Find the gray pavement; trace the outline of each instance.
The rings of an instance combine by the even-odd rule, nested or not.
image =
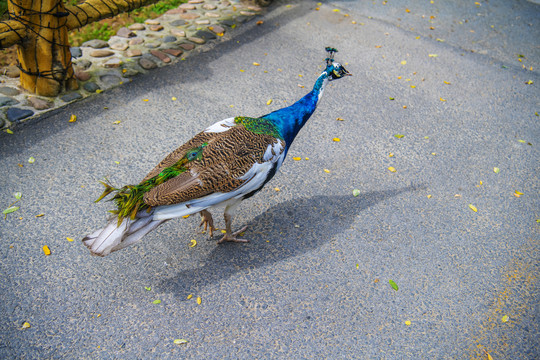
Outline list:
[[[540,6],[526,1],[453,2],[452,6],[435,2],[372,2],[335,1],[321,4],[309,1],[276,1],[257,27],[254,21],[236,30],[232,39],[179,63],[139,77],[124,86],[72,105],[10,134],[0,133],[1,202],[4,209],[14,201],[13,192],[21,192],[20,209],[0,222],[1,284],[0,358],[168,359],[189,358],[220,359],[286,358],[371,359],[498,359],[535,359],[540,355],[539,292],[539,160],[538,39]],[[234,225],[250,224],[245,236],[251,243],[218,245],[199,232],[197,217],[167,222],[138,244],[104,258],[91,257],[79,239],[104,223],[109,203],[92,203],[101,192],[98,182],[106,175],[115,184],[138,182],[167,153],[213,122],[234,115],[258,116],[294,102],[309,90],[320,71],[328,44],[340,49],[337,58],[355,76],[331,83],[318,110],[296,139],[281,170],[262,192],[241,204]],[[42,246],[48,245],[52,255],[43,254]],[[175,339],[187,339],[188,344],[174,344]],[[77,122],[68,123],[71,114],[77,114]],[[391,288],[389,279],[398,284],[398,291]],[[222,214],[214,213],[223,228]]]

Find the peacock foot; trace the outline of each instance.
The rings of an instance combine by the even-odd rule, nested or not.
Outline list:
[[[201,217],[201,222],[199,226],[200,227],[204,226],[203,233],[207,231],[207,229],[208,229],[210,237],[214,236],[213,235],[213,231],[218,229],[214,228],[213,218],[210,212],[206,210],[202,210],[200,213]]]
[[[218,245],[219,244],[226,242],[231,242],[246,243],[250,242],[248,241],[250,240],[237,238],[237,236],[246,231],[248,227],[249,226],[244,226],[243,228],[231,234],[227,233],[218,241]]]

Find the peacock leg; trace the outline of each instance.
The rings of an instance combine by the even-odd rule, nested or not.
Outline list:
[[[214,227],[213,218],[210,212],[205,209],[200,212],[201,218],[201,222],[199,226],[200,228],[204,223],[204,228],[203,232],[207,232],[207,227],[211,238],[213,235],[213,231],[217,229]]]
[[[237,206],[241,202],[237,202],[226,206],[224,214],[225,223],[226,229],[226,233],[223,238],[218,241],[218,244],[225,242],[235,242],[246,243],[250,240],[237,238],[238,235],[246,230],[248,226],[245,226],[241,229],[233,233],[232,230],[232,213]]]

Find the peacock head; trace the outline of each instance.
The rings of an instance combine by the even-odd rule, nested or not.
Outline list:
[[[327,47],[326,50],[330,55],[326,58],[327,67],[326,68],[326,72],[328,75],[328,80],[330,81],[342,78],[346,76],[352,76],[352,74],[345,69],[340,63],[334,61],[334,53],[338,52],[336,48]]]

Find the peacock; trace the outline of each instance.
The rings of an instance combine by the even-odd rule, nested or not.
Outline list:
[[[104,256],[138,242],[148,233],[168,220],[199,213],[201,217],[200,226],[212,236],[215,229],[212,215],[208,210],[219,205],[223,206],[226,232],[217,243],[232,242],[244,243],[249,241],[238,236],[246,230],[247,225],[233,233],[232,228],[233,214],[241,202],[260,191],[282,165],[290,146],[300,130],[314,112],[328,82],[351,75],[340,63],[334,61],[335,48],[327,47],[326,67],[316,81],[313,88],[308,94],[292,105],[257,118],[240,116],[225,119],[210,126],[164,158],[139,184],[116,188],[107,181],[102,182],[106,189],[96,202],[113,193],[111,200],[117,206],[106,226],[85,237],[82,241],[89,248],[92,255]]]

